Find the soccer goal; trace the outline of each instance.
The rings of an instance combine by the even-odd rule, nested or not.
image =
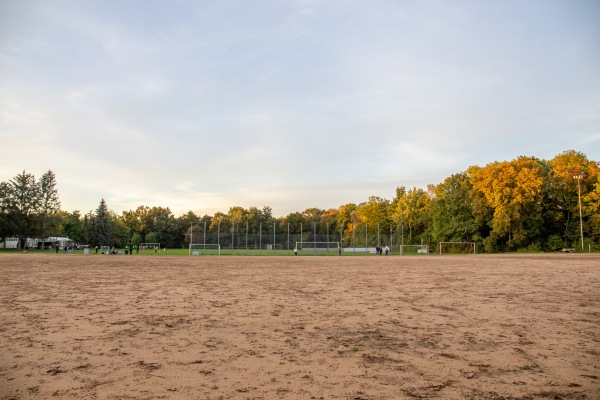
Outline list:
[[[220,244],[189,244],[189,255],[221,255],[221,249]]]
[[[101,254],[109,254],[110,252],[111,247],[109,246],[101,246],[100,248]]]
[[[340,242],[297,242],[295,247],[298,251],[309,252],[337,252],[340,247]]]
[[[427,245],[400,245],[400,255],[418,255],[423,254],[427,255],[429,252],[429,246]]]
[[[476,242],[440,242],[438,245],[438,250],[439,254],[476,254]]]
[[[160,250],[160,243],[141,243],[140,248],[140,250]]]

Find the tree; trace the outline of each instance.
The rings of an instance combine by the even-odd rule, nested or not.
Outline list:
[[[10,188],[8,183],[4,182],[0,182],[0,240],[2,240],[2,245],[5,249],[6,245],[5,238],[13,235],[16,231],[16,227],[15,220],[13,212],[12,203],[9,193],[10,193]]]
[[[337,221],[338,227],[341,227],[343,231],[343,236],[342,240],[347,244],[350,245],[354,227],[353,222],[353,215],[357,209],[357,205],[352,203],[351,203],[340,206],[338,209],[337,217]]]
[[[489,223],[492,230],[486,242],[486,250],[494,250],[504,245],[513,250],[533,242],[541,230],[542,221],[541,217],[542,191],[544,184],[544,170],[541,161],[533,157],[526,157],[522,156],[510,162],[497,162],[489,164],[482,168],[473,170],[472,180],[473,188],[481,193],[490,207],[494,210],[492,219]]]
[[[582,196],[583,210],[584,214],[589,217],[589,228],[587,231],[590,240],[597,244],[598,237],[600,239],[600,171],[594,162],[589,169],[589,180],[593,182],[593,188],[587,193]]]
[[[547,188],[547,213],[549,222],[553,225],[552,230],[560,234],[564,241],[564,245],[578,241],[580,236],[578,194],[578,181],[573,177],[583,173],[583,178],[580,182],[582,198],[586,199],[587,192],[593,191],[594,175],[597,168],[594,163],[590,163],[584,154],[573,150],[569,150],[561,153],[548,162],[549,168],[549,180]]]
[[[176,248],[180,247],[183,242],[183,237],[182,233],[184,228],[176,218],[169,212],[169,214],[163,214],[156,217],[155,224],[155,228],[158,235],[159,242],[165,247]]]
[[[92,226],[92,240],[94,245],[102,246],[105,245],[112,245],[112,223],[109,212],[108,208],[104,199],[102,199],[99,206],[96,211]]]
[[[408,227],[408,240],[404,242],[410,244],[418,241],[412,239],[425,233],[429,215],[430,197],[428,193],[422,189],[418,188],[409,189],[408,193],[404,187],[399,187],[396,192],[396,197],[393,202],[394,206],[392,216],[394,222],[399,225],[401,224]]]
[[[50,170],[49,170],[41,176],[39,183],[39,195],[40,197],[39,202],[41,222],[41,232],[42,238],[46,238],[47,230],[50,217],[60,209],[60,205],[55,174]]]
[[[75,243],[86,243],[84,233],[84,223],[79,212],[77,210],[72,213],[64,212],[59,212],[60,220],[58,231],[60,236],[68,237]]]
[[[375,233],[370,237],[375,237],[381,241],[379,237],[374,234],[376,233],[387,238],[390,226],[389,213],[390,202],[388,200],[375,196],[371,196],[367,202],[359,205],[356,210],[356,214],[360,221],[361,222],[369,227],[369,232]],[[374,243],[380,245],[382,243]]]
[[[129,229],[114,213],[110,212],[109,215],[110,215],[111,237],[111,244],[118,248],[124,247],[124,246],[130,244],[131,232]]]
[[[140,234],[138,233],[134,233],[131,238],[131,244],[136,246],[139,248],[142,242],[142,238]]]
[[[433,240],[438,242],[443,241],[471,241],[480,239],[480,225],[476,219],[473,208],[474,202],[472,195],[473,189],[468,174],[464,172],[447,177],[444,182],[432,188],[434,194],[430,208],[430,228]]]
[[[27,173],[25,170],[7,183],[3,190],[5,192],[4,207],[8,212],[8,218],[12,223],[9,225],[12,229],[9,235],[18,237],[21,248],[25,246],[26,238],[36,236],[36,217],[40,199],[39,190],[39,185],[36,183],[34,175]]]

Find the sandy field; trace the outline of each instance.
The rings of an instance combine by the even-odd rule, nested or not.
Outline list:
[[[435,256],[307,257],[185,257],[42,254],[0,254],[0,399],[484,399],[600,399],[600,255],[586,254]]]

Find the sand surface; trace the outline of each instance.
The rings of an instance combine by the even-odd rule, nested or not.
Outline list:
[[[474,399],[600,399],[600,255],[583,254],[386,257],[188,257],[73,255],[58,254],[40,255],[0,254],[0,399]]]

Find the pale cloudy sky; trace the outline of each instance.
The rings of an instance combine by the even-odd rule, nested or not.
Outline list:
[[[275,217],[312,207],[325,209],[365,201],[372,195],[392,199],[398,186],[425,188],[469,167],[526,155],[549,159],[567,149],[579,150],[593,160],[600,160],[600,1],[584,0],[425,0],[403,1],[381,0],[218,0],[212,1],[0,0],[0,181],[10,180],[24,169],[39,177],[50,168],[56,175],[63,210],[95,211],[102,197],[118,213],[141,205],[169,207],[175,214],[227,212],[230,206],[272,206]]]

